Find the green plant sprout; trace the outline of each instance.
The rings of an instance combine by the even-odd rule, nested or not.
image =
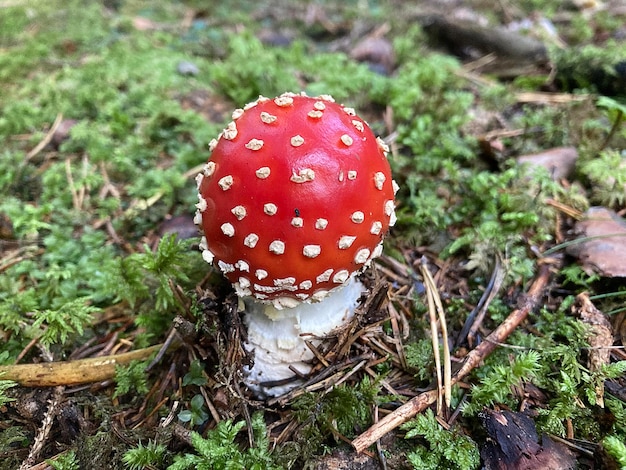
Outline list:
[[[208,380],[206,375],[204,363],[198,360],[193,360],[190,365],[189,370],[184,376],[182,382],[183,386],[192,385],[201,386],[206,385]]]
[[[193,425],[201,425],[206,422],[209,417],[209,413],[205,404],[204,398],[201,394],[197,394],[190,400],[189,409],[181,411],[178,415],[179,420],[184,423],[188,422]]]
[[[128,470],[142,470],[150,466],[162,468],[164,463],[167,449],[164,444],[160,444],[151,440],[146,445],[140,444],[136,447],[125,452],[122,458],[123,463]]]

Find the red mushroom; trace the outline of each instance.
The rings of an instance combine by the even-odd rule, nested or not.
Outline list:
[[[249,349],[255,350],[255,365],[248,373],[248,385],[260,394],[279,394],[286,388],[268,389],[256,384],[294,376],[288,365],[299,362],[301,372],[306,372],[306,361],[312,358],[301,334],[325,335],[350,317],[364,288],[354,279],[382,250],[382,238],[395,221],[394,196],[396,189],[386,157],[388,148],[351,109],[335,103],[330,96],[309,97],[303,94],[286,93],[272,100],[262,97],[233,113],[233,120],[211,145],[212,157],[197,178],[199,193],[196,222],[205,231],[200,246],[205,260],[218,266],[244,300],[249,331]],[[281,363],[283,371],[269,370],[264,363]],[[324,322],[316,318],[323,311]],[[329,303],[336,303],[331,313]],[[286,328],[293,336],[281,332]]]

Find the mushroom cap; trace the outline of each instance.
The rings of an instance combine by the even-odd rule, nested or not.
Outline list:
[[[332,290],[342,286],[382,252],[382,240],[389,227],[395,222],[394,195],[396,188],[386,156],[389,149],[352,110],[336,103],[330,96],[309,97],[303,94],[286,93],[272,100],[262,97],[233,113],[233,120],[211,145],[212,156],[197,178],[199,193],[196,218],[204,233],[200,246],[206,261],[216,264],[233,285],[240,296],[254,296],[257,300],[271,302],[277,307],[292,307],[302,301],[321,300]]]

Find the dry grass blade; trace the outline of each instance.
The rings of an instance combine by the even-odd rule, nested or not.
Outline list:
[[[441,395],[443,394],[446,407],[449,408],[451,403],[451,363],[447,329],[445,314],[437,288],[436,284],[428,268],[426,258],[422,257],[420,264],[420,271],[423,277],[428,301],[429,314],[431,319],[431,329],[433,349],[435,356],[439,392],[438,404],[437,409],[438,415],[442,413],[441,402]],[[442,370],[439,355],[439,345],[437,324],[441,330],[443,355],[443,381],[441,376]]]
[[[549,104],[566,103],[583,101],[589,99],[589,95],[585,94],[555,93],[547,92],[521,92],[516,94],[517,101],[523,103],[536,103]]]
[[[432,345],[437,382],[437,414],[440,414],[442,409],[442,394],[443,385],[441,361],[439,346],[436,309],[430,287],[426,279],[427,275],[424,275],[427,297],[428,308],[430,323],[430,328]],[[420,267],[422,272],[428,273],[428,269],[422,264]]]
[[[273,406],[277,404],[283,406],[305,393],[324,389],[336,386],[343,378],[346,374],[353,375],[351,371],[356,365],[359,369],[363,366],[358,364],[363,361],[367,361],[371,359],[368,355],[360,355],[346,360],[338,364],[333,364],[323,370],[319,373],[312,377],[300,386],[283,395],[268,400],[268,405]]]
[[[486,314],[488,307],[495,298],[501,287],[504,281],[506,272],[503,268],[500,260],[500,256],[496,256],[494,269],[488,285],[484,293],[476,306],[469,315],[457,339],[457,346],[463,344],[466,340],[471,348],[476,344],[476,336],[479,328]]]

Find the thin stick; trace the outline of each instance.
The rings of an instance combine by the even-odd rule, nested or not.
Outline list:
[[[498,343],[502,343],[538,305],[551,276],[552,266],[543,263],[540,267],[539,273],[532,283],[527,293],[522,300],[519,307],[515,310],[481,343],[467,355],[463,365],[454,376],[451,381],[453,385],[460,381],[476,367],[496,348]],[[351,442],[357,452],[362,452],[385,435],[411,419],[437,400],[437,390],[430,390],[415,397],[382,419]]]
[[[35,387],[68,385],[77,385],[108,380],[114,378],[116,365],[128,364],[130,361],[147,359],[161,348],[161,344],[121,354],[108,356],[61,362],[51,362],[35,364],[23,364],[0,366],[0,377],[4,380],[12,380],[25,387]]]
[[[27,162],[37,155],[42,150],[50,143],[54,134],[63,120],[63,113],[58,113],[55,120],[47,133],[41,141],[27,154],[25,158],[25,162]]]
[[[48,404],[41,427],[38,431],[28,456],[22,463],[18,470],[27,470],[31,468],[43,449],[48,438],[55,418],[59,410],[59,407],[63,400],[63,396],[64,386],[59,386],[54,388],[53,395]]]

